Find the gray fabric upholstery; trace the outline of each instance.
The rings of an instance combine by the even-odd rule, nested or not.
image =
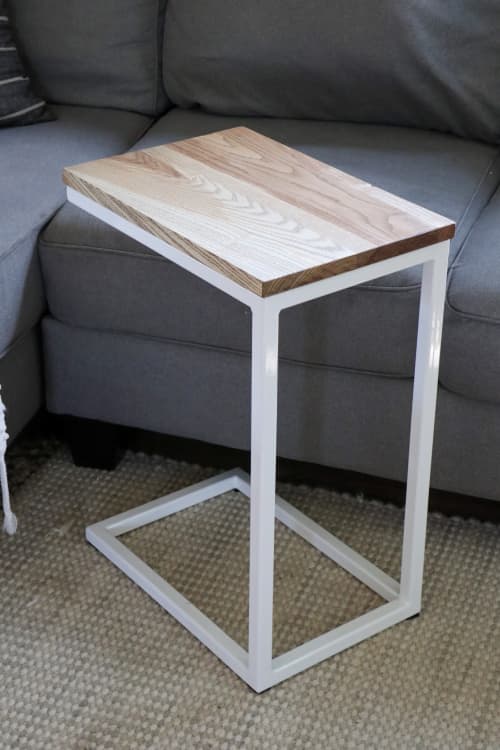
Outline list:
[[[500,142],[500,99],[498,90],[500,50],[500,3],[496,0],[437,0],[421,2],[402,2],[398,0],[255,0],[247,3],[218,0],[169,0],[165,28],[164,76],[167,93],[175,104],[185,107],[198,105],[210,112],[233,115],[255,115],[390,124],[435,129],[496,143]]]
[[[167,108],[167,101],[163,86],[161,71],[161,58],[165,0],[63,0],[14,0],[12,11],[19,42],[46,99],[55,103],[115,108],[157,116]]]
[[[250,361],[248,356],[228,351],[145,337],[75,328],[46,317],[43,321],[48,407],[52,412],[100,419],[241,448],[249,448]],[[278,451],[281,456],[402,480],[406,470],[412,380],[346,372],[333,368],[306,366],[282,360],[280,366]],[[498,481],[498,447],[500,443],[500,408],[460,397],[441,388],[439,393],[432,484],[436,488],[500,500],[500,485]]]
[[[140,115],[110,110],[60,106],[54,108],[58,120],[29,127],[10,128],[2,132],[0,140],[0,198],[2,230],[0,236],[0,356],[13,340],[37,322],[44,308],[44,298],[38,260],[35,251],[38,232],[64,201],[64,188],[61,178],[61,170],[66,164],[76,163],[124,150],[140,136],[150,123],[149,119]]]
[[[7,427],[10,439],[14,439],[31,418],[43,405],[44,399],[42,372],[42,362],[39,327],[37,326],[28,331],[13,344],[0,358],[0,383],[2,387],[2,398],[6,407],[6,415]]]
[[[24,235],[19,237],[19,241],[12,246],[9,252],[0,253],[0,359],[12,342],[38,322],[45,308],[45,298],[40,271],[40,266],[36,248],[38,229],[33,227]]]
[[[75,326],[128,332],[241,350],[249,350],[250,320],[245,307],[75,208],[66,205],[45,230],[39,243],[50,311],[54,318]],[[286,120],[225,118],[174,109],[161,119],[134,148],[145,147],[243,123],[334,165],[454,219],[458,224],[455,252],[500,179],[500,167],[496,149],[450,136],[409,129]],[[282,313],[281,354],[294,360],[407,376],[412,374],[418,306],[420,269],[410,270]]]
[[[441,375],[443,382],[451,389],[470,398],[481,399],[500,404],[500,189],[492,199],[477,222],[451,269],[444,330]]]

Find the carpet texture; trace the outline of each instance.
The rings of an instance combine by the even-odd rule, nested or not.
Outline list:
[[[55,442],[12,452],[9,463],[13,500],[20,524],[16,537],[0,537],[1,586],[0,591],[0,747],[4,750],[191,750],[385,749],[500,750],[500,526],[432,515],[429,520],[423,614],[399,625],[258,696],[83,539],[86,525],[211,475],[211,470],[130,452],[116,471],[110,473],[73,467],[66,450]],[[121,538],[242,644],[246,645],[248,534],[248,502],[237,493],[230,493]],[[379,598],[278,523],[277,532],[275,647],[276,654],[379,604]],[[302,486],[279,485],[280,494],[393,575],[399,575],[402,511],[388,505]]]

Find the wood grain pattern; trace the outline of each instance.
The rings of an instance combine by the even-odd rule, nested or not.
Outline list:
[[[259,295],[267,296],[451,238],[455,232],[453,222],[243,127],[238,127],[187,140],[92,162],[64,169],[64,180],[67,185]]]

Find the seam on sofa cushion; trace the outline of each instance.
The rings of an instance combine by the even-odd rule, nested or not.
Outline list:
[[[127,151],[134,146],[138,141],[142,139],[155,123],[155,117],[142,116],[145,118],[149,119],[149,122],[145,123],[141,131],[136,135],[131,143],[127,148]],[[64,203],[57,209],[61,209],[66,202],[67,202],[65,197]]]
[[[76,251],[106,252],[110,254],[165,262],[166,259],[159,256],[152,251],[143,253],[119,250],[102,246],[86,245],[72,243],[54,242],[44,237],[40,232],[39,246],[67,248]],[[495,152],[478,181],[463,213],[457,225],[457,233],[462,225],[481,188],[487,180],[489,174],[493,171],[493,167],[496,163],[500,164],[500,152]],[[372,284],[368,282],[356,288],[366,291],[385,293],[392,292],[419,292],[421,283],[403,285],[394,285]],[[456,266],[469,236],[476,222],[474,222],[458,249],[454,259],[449,269],[447,284],[447,301],[450,309],[455,310],[449,301],[449,291],[451,282],[452,272]],[[486,207],[495,191],[493,187],[492,193],[476,220],[477,222]],[[154,120],[145,127],[143,135],[153,126]],[[500,180],[496,180],[495,184],[497,188]],[[164,0],[159,0],[160,6]],[[459,314],[467,315],[457,310]],[[136,142],[143,136],[139,136]]]
[[[118,256],[124,256],[141,259],[146,259],[161,262],[172,262],[147,248],[148,252],[135,252],[127,250],[119,250],[102,246],[67,243],[59,241],[52,241],[40,235],[38,246],[44,246],[48,248],[58,248],[85,252],[89,251],[97,253],[104,252]],[[393,286],[387,286],[363,284],[356,288],[374,291],[386,292],[417,291],[420,289],[420,284]]]
[[[464,393],[444,385],[440,379],[439,382],[439,389],[453,395],[468,401],[476,402],[484,404],[489,404],[499,409],[499,402],[487,399],[477,398],[476,396],[472,397],[467,395]]]
[[[500,185],[500,169],[499,170],[499,175],[492,191],[488,198],[487,202],[482,207],[480,212],[460,246],[452,263],[449,268],[449,277],[456,266],[458,266],[460,258],[463,253],[466,244],[475,226],[480,219],[484,211],[490,203],[497,190]],[[487,173],[493,171],[492,166],[498,162],[500,168],[500,151],[499,151],[491,161],[488,167],[469,202],[457,228],[457,230],[469,209],[472,202],[482,184],[486,181]]]
[[[498,174],[496,178],[492,177],[492,189],[490,194],[486,203],[481,209],[479,214],[466,235],[458,247],[455,257],[448,270],[448,286],[452,271],[475,224],[490,201],[500,183],[500,152],[496,151],[479,179],[467,204],[456,226],[456,237],[459,233],[460,229],[463,225],[472,206],[476,200],[481,188],[487,181],[489,176],[495,174],[495,166],[498,165]],[[420,284],[396,287],[383,287],[379,285],[371,285],[369,281],[366,285],[362,285],[366,288],[380,289],[384,291],[394,289],[402,290],[411,289],[420,289]]]
[[[36,233],[40,235],[44,228],[53,217],[54,213],[40,220],[36,225],[32,227],[21,237],[16,240],[4,253],[0,253],[0,264],[4,259],[8,259],[17,249],[21,245],[32,235]]]
[[[65,327],[100,334],[133,338],[139,340],[178,345],[193,348],[198,348],[202,350],[218,351],[243,357],[250,358],[250,351],[235,348],[220,346],[182,339],[177,339],[170,337],[161,337],[124,330],[101,328],[97,329],[89,326],[76,325],[56,319],[51,315],[45,315],[44,319],[54,322]],[[363,375],[372,375],[392,379],[398,379],[413,380],[413,378],[401,373],[386,373],[374,370],[344,367],[336,365],[328,365],[323,363],[309,362],[280,356],[280,361],[300,366],[345,372]]]
[[[460,219],[456,226],[457,234],[465,219],[483,184],[486,182],[489,175],[494,173],[494,167],[498,162],[499,170],[499,174],[497,180],[494,184],[486,205],[488,204],[500,181],[500,152],[496,152],[489,163],[478,182],[470,198]],[[465,237],[455,257],[454,263],[458,256],[466,240]],[[478,219],[485,207],[483,206],[477,219]]]
[[[171,106],[170,101],[166,92],[164,84],[163,71],[164,32],[166,20],[166,14],[167,0],[158,0],[157,8],[158,8],[157,17],[158,15],[155,61],[156,66],[155,71],[155,76],[156,80],[154,108],[155,116],[159,116],[159,107],[160,95],[163,94],[166,101],[166,111]]]
[[[453,395],[461,398],[467,401],[477,402],[483,404],[487,404],[499,408],[500,402],[489,399],[483,398],[479,398],[476,396],[470,396],[463,392],[459,390],[453,389],[448,386],[444,386],[441,380],[439,380],[439,388]]]
[[[136,253],[109,248],[71,243],[53,242],[41,236],[39,243],[49,246],[69,248],[76,250],[84,249],[98,252],[102,251],[132,257],[151,259],[149,253]],[[500,168],[500,153],[496,151],[477,182],[473,192],[456,226],[458,232],[465,220],[482,187],[493,170],[493,167],[497,162]],[[384,285],[367,282],[358,288],[366,290],[380,292],[392,292],[415,291],[420,289],[421,284],[417,283],[405,285]],[[465,244],[475,224],[474,223],[458,248],[454,260],[450,266],[447,285],[449,289],[451,273],[461,254]],[[500,183],[500,169],[499,174],[492,188],[492,192],[477,218],[477,221]],[[151,128],[155,122],[151,122],[145,129],[143,135]],[[157,256],[156,260],[166,260]],[[136,143],[144,136],[139,136]],[[159,0],[160,4],[164,0]]]
[[[500,324],[500,319],[484,316],[463,311],[454,306],[450,299],[451,289],[455,271],[461,267],[461,260],[466,248],[468,242],[472,235],[473,231],[500,186],[500,180],[496,187],[497,189],[493,191],[485,205],[482,208],[480,213],[464,239],[455,257],[448,270],[447,286],[446,293],[446,307],[456,314],[465,318],[496,324]],[[498,162],[500,166],[500,151],[492,163]]]
[[[452,305],[448,299],[446,301],[446,308],[456,315],[469,320],[484,323],[491,325],[500,325],[500,318],[494,318],[490,316],[483,316],[476,313],[470,313],[460,310]]]
[[[59,248],[63,250],[72,250],[85,253],[89,251],[98,254],[103,252],[121,257],[125,256],[128,257],[160,262],[170,262],[153,251],[143,252],[134,252],[126,250],[119,250],[102,246],[87,245],[58,242],[53,242],[41,236],[39,240],[39,245],[49,248]]]
[[[103,252],[121,257],[125,256],[127,257],[159,262],[168,263],[172,262],[151,250],[147,252],[135,252],[127,250],[119,250],[102,246],[86,245],[51,241],[41,236],[38,242],[40,248],[59,248],[62,250],[72,250],[76,252],[89,252],[99,253]],[[404,286],[385,286],[364,284],[356,287],[357,289],[374,292],[414,292],[420,290],[420,284],[415,284]]]
[[[43,315],[42,315],[38,321],[33,325],[29,328],[25,330],[17,336],[9,343],[7,347],[0,351],[0,360],[9,354],[22,340],[30,335],[34,329],[38,328],[43,317],[48,317]]]
[[[179,346],[183,346],[208,351],[216,351],[244,358],[250,361],[250,352],[242,350],[235,349],[168,338],[161,338],[148,335],[102,329],[95,329],[90,327],[76,326],[62,322],[50,316],[44,316],[43,320],[51,321],[66,328],[86,331],[100,335],[124,337]],[[411,383],[414,379],[405,374],[398,374],[329,365],[318,363],[306,362],[285,357],[280,357],[280,362],[294,366],[298,366],[310,369],[319,369],[330,371],[353,374],[359,376],[368,376],[393,380],[405,381]],[[440,389],[464,399],[492,405],[499,407],[499,402],[475,397],[472,398],[459,390],[445,386],[440,377],[439,382]]]

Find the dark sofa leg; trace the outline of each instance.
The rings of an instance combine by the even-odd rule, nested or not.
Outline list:
[[[119,426],[94,420],[72,417],[63,417],[61,421],[61,436],[69,445],[74,463],[78,466],[108,470],[113,470],[119,464],[124,452],[121,430]]]

